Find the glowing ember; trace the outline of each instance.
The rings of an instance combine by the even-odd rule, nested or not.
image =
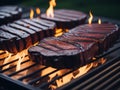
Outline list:
[[[61,29],[57,29],[57,27],[55,33],[57,33],[55,34],[60,33],[64,31]]]
[[[107,61],[106,60],[105,58],[101,58],[100,61],[101,64],[103,64]]]
[[[98,24],[101,24],[101,19],[98,19]]]
[[[53,36],[57,37],[62,35],[63,33],[68,32],[70,31],[67,29],[63,29],[59,28],[61,29],[56,28],[55,31],[55,35]]]
[[[64,33],[62,32],[56,34],[53,36],[57,37],[62,35]]]
[[[89,14],[90,16],[88,20],[88,24],[92,24],[93,16],[90,10]]]
[[[17,61],[16,71],[19,71],[21,67],[20,68],[21,63],[24,59],[27,53],[27,50],[25,50],[19,53],[17,53],[16,57],[18,57],[18,63]]]
[[[56,84],[58,85],[52,84],[48,87],[51,88],[53,90],[69,82],[73,79],[77,78],[83,75],[89,71],[93,68],[97,67],[102,64],[106,62],[106,59],[102,58],[97,61],[93,61],[95,62],[86,65],[79,68],[73,72],[69,74],[68,74],[60,79],[56,80]],[[48,82],[49,82],[53,79],[66,73],[70,71],[70,69],[64,69],[60,70],[48,76],[49,78]],[[57,69],[51,68],[49,68],[44,71],[42,71],[42,75],[44,75],[53,71]],[[94,60],[97,58],[93,58]]]
[[[5,64],[11,61],[11,59],[10,59],[12,55],[12,54],[7,51],[5,51],[8,57],[6,58],[5,59],[3,63],[4,64]],[[1,69],[3,70],[9,68],[10,65],[6,65],[6,66]]]
[[[34,12],[33,9],[30,9],[30,18],[31,20],[34,16]]]
[[[49,5],[49,7],[46,12],[47,17],[52,17],[53,19],[54,15],[54,9],[53,9],[56,5],[56,4],[55,0],[50,0]]]
[[[95,56],[94,58],[93,56],[92,60],[96,60]]]
[[[63,33],[63,29],[57,29],[56,27],[55,34],[54,36],[57,37],[62,35]]]
[[[66,28],[65,32],[69,32],[68,28],[67,30]]]
[[[38,16],[41,12],[42,11],[38,8],[36,8],[36,14],[38,14]]]
[[[3,54],[7,57],[4,59],[3,60],[3,65],[15,60],[17,60],[17,62],[6,65],[1,69],[4,70],[8,68],[12,65],[16,65],[16,71],[20,70],[21,66],[20,68],[21,63],[24,59],[24,58],[28,53],[27,54],[27,50],[28,49],[24,50],[20,52],[15,55],[12,55],[14,54],[7,52],[9,51],[4,51],[7,53]],[[2,56],[0,55],[0,57],[4,57]]]
[[[34,78],[36,77],[36,78],[41,76],[42,77],[46,76],[44,75],[50,74],[46,78],[40,81],[37,81],[36,84],[39,84],[45,82],[51,82],[51,80],[53,80],[58,77],[63,75],[66,74],[65,76],[61,78],[56,80],[54,83],[49,86],[49,88],[51,88],[53,90],[69,82],[74,79],[79,77],[83,75],[89,71],[93,68],[95,68],[102,64],[104,64],[106,61],[106,59],[102,58],[96,61],[95,62],[96,58],[94,56],[93,58],[94,62],[91,63],[81,67],[74,71],[74,72],[67,74],[66,73],[71,71],[71,69],[66,69],[58,70],[54,68],[50,67],[47,68],[43,70],[39,73],[35,75],[32,77],[30,77],[24,80],[23,82],[27,84],[27,82],[28,82]],[[3,65],[9,63],[9,61],[15,60],[18,59],[14,65],[16,65],[16,71],[17,71],[29,66],[34,64],[35,63],[31,61],[23,64],[20,63],[29,59],[29,57],[25,57],[27,54],[28,56],[28,49],[25,50],[24,50],[20,52],[15,55],[13,55],[10,53],[6,51],[7,57],[8,58],[4,59]],[[35,65],[37,66],[28,69],[23,72],[19,73],[14,76],[12,76],[13,79],[17,79],[28,74],[32,73],[32,72],[41,68],[43,68],[43,66],[39,65]],[[7,64],[10,66],[6,66],[2,68],[4,70],[10,67],[11,65],[12,64]],[[10,74],[11,72],[10,70],[9,72],[5,72],[5,74]],[[53,72],[55,73],[49,74],[50,73]],[[15,71],[11,71],[14,72],[15,72]],[[1,52],[2,54],[2,51]]]

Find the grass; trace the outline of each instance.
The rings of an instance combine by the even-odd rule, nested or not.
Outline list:
[[[82,11],[86,13],[89,13],[90,10],[92,10],[93,14],[97,16],[102,16],[115,19],[120,20],[120,11],[119,13],[120,8],[119,1],[117,0],[115,1],[117,2],[113,2],[116,0],[113,1],[114,0],[108,0],[110,1],[106,0],[102,1],[104,0],[99,1],[101,0],[73,0],[75,1],[71,0],[56,0],[57,4],[58,5],[54,8],[59,9],[63,9],[61,8],[67,9],[71,9],[78,10]],[[47,9],[49,5],[48,4],[49,0],[32,0],[28,1],[21,3],[26,6],[38,6],[38,7]]]

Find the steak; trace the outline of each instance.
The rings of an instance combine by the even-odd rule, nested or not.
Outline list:
[[[76,26],[84,23],[87,17],[88,16],[84,13],[79,11],[72,10],[68,10],[60,9],[59,10],[55,10],[54,13],[54,18],[48,17],[47,18],[46,14],[41,14],[41,18],[46,19],[52,21],[54,21],[56,23],[57,27],[57,28],[68,29],[74,28]]]
[[[12,53],[16,53],[22,51],[24,49],[26,49],[32,45],[36,43],[40,40],[45,37],[52,36],[54,35],[55,30],[55,26],[56,26],[54,22],[44,20],[35,18],[36,19],[22,19],[6,25],[1,26],[0,29],[0,50],[6,50]]]
[[[6,24],[10,22],[12,22],[21,18],[22,12],[22,8],[21,8],[17,6],[1,6],[0,9],[0,25]]]
[[[64,33],[62,36],[56,37],[51,37],[41,40],[40,43],[35,46],[32,47],[28,49],[29,55],[30,57],[33,61],[38,62],[43,65],[50,66],[57,68],[73,68],[77,66],[82,66],[90,62],[92,58],[104,52],[104,51],[109,49],[114,43],[117,39],[118,39],[120,30],[119,29],[117,25],[111,24],[94,24],[90,25],[88,24],[84,24],[86,25],[81,25],[75,28],[71,29],[68,33]]]

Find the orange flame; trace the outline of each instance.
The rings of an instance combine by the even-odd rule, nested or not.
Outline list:
[[[21,63],[24,59],[26,54],[27,54],[27,49],[22,51],[18,53],[17,52],[16,58],[18,58],[17,66],[16,67],[16,71],[19,71],[21,67]]]
[[[96,67],[106,62],[106,59],[104,58],[98,59],[100,60],[95,61],[96,59],[97,58],[93,57],[94,62],[91,63],[86,65],[79,68],[73,72],[69,74],[68,74],[65,76],[57,80],[56,79],[56,84],[51,84],[49,87],[53,89],[57,89],[56,88],[61,86],[71,81],[71,80],[79,77],[91,70],[91,69]],[[16,71],[17,71],[27,66],[32,65],[33,62],[32,61],[29,63],[25,63],[24,67],[23,65],[20,65],[22,61],[26,61],[23,59],[25,59],[24,57],[29,54],[27,53],[28,49],[27,49],[25,50],[20,52],[13,56],[12,54],[6,51],[5,55],[6,54],[8,55],[6,59],[5,58],[4,63],[3,65],[8,63],[10,59],[11,62],[11,58],[13,60],[19,59],[17,63],[15,63],[16,65]],[[49,79],[47,78],[48,83],[49,82],[53,79],[58,76],[61,76],[66,73],[70,71],[70,69],[64,69],[60,70],[57,70],[57,71],[53,73],[48,76],[49,78]],[[50,67],[49,67],[45,69],[40,72],[41,73],[37,76],[39,77],[39,75],[43,76],[44,76],[49,73],[54,71],[57,69]],[[36,66],[36,67],[32,69],[31,67],[29,72],[29,69],[27,72],[26,70],[24,75],[27,75],[25,74],[33,72],[34,69],[42,68],[43,67]],[[14,78],[18,78],[21,77],[22,74],[20,74],[22,73],[18,74],[20,76],[15,75],[17,76],[12,77]],[[2,68],[3,70],[6,69],[8,68],[3,68],[5,69]],[[27,83],[27,81],[30,81],[28,80],[24,81]],[[1,53],[3,52],[1,51],[0,51]],[[42,82],[44,82],[43,80]]]
[[[57,37],[62,35],[63,33],[68,32],[70,31],[67,29],[66,29],[58,28],[60,29],[56,28],[55,31],[55,35],[53,36]]]
[[[53,36],[57,37],[62,35],[64,33],[62,32],[56,34]]]
[[[14,54],[7,52],[9,51],[4,51],[6,52],[5,55],[6,56],[8,57],[4,59],[3,65],[9,63],[10,62],[18,59],[17,63],[14,63],[9,64],[3,67],[2,70],[4,70],[10,67],[11,65],[11,64],[14,65],[15,64],[16,66],[16,71],[20,70],[21,66],[20,66],[22,61],[23,61],[25,57],[27,54],[27,49],[20,52],[15,55],[12,55]]]
[[[5,64],[11,61],[11,59],[10,59],[12,55],[12,54],[7,51],[5,51],[7,56],[7,59],[6,57],[3,63],[4,64]],[[9,68],[10,65],[6,65],[6,66],[1,69],[3,70]]]
[[[31,20],[34,16],[34,12],[33,9],[30,9],[30,18]]]
[[[90,10],[89,14],[90,16],[88,20],[88,24],[92,24],[93,16]]]
[[[97,61],[95,61],[91,63],[86,65],[79,68],[73,72],[69,74],[68,74],[60,79],[56,80],[56,82],[57,86],[53,84],[52,86],[52,84],[48,87],[52,88],[52,90],[56,89],[56,88],[61,86],[71,81],[71,80],[79,77],[91,70],[91,69],[96,67],[106,62],[106,59],[104,58],[102,58]],[[70,69],[64,69],[60,70],[50,75],[49,76],[50,80],[49,78],[48,82],[55,78],[56,76],[60,76],[70,71]],[[44,71],[42,71],[42,76],[47,74],[48,73],[52,72],[53,71],[57,69],[52,68],[48,68]],[[96,60],[96,58],[93,58],[93,60]]]
[[[46,12],[47,17],[52,17],[53,19],[54,15],[54,9],[53,9],[56,5],[56,4],[55,0],[50,0],[49,5],[49,7]]]
[[[98,19],[98,24],[101,24],[101,19]]]
[[[57,29],[56,27],[55,31],[55,35],[53,36],[57,37],[62,35],[63,34],[63,30],[61,29]]]
[[[38,8],[36,8],[36,14],[38,14],[38,16],[41,12],[42,11]]]

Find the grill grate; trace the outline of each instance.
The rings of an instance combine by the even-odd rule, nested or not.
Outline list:
[[[81,77],[73,82],[74,83],[68,84],[68,85],[61,88],[58,89],[67,90],[89,90],[93,89],[91,90],[106,90],[115,89],[115,86],[119,87],[117,86],[119,86],[120,78],[119,79],[120,73],[120,56],[116,57],[105,64],[103,65],[98,68],[97,68],[88,74],[82,77]]]
[[[118,53],[120,52],[120,46],[119,48],[120,42],[118,41],[114,46],[113,48],[108,51],[98,57],[97,56],[97,60],[102,57],[104,57],[108,58],[112,57],[111,59],[107,60],[108,61],[104,64],[90,71],[86,74],[82,76],[77,79],[74,80],[70,83],[66,85],[59,88],[57,89],[61,90],[65,90],[72,89],[70,90],[91,89],[99,90],[104,89],[108,89],[113,88],[115,85],[119,85],[120,80],[119,75],[120,77],[120,71],[119,73],[120,67],[120,56],[115,54]],[[70,73],[74,72],[76,69],[71,70],[65,73],[60,76],[57,76],[54,78],[49,82],[45,82],[41,84],[40,83],[37,87],[33,87],[35,83],[41,80],[58,71],[60,70],[58,69],[54,70],[49,73],[48,73],[45,75],[40,77],[40,76],[36,78],[31,79],[28,83],[28,84],[23,83],[24,80],[33,76],[50,67],[43,67],[32,72],[28,74],[24,75],[23,75],[15,80],[14,81],[12,77],[13,77],[18,74],[25,71],[26,70],[31,69],[35,67],[36,67],[37,63],[34,63],[26,67],[21,69],[18,71],[14,71],[6,75],[4,73],[11,70],[10,69],[17,67],[14,65],[9,68],[0,71],[1,72],[0,77],[0,81],[2,81],[2,85],[3,85],[9,88],[11,86],[11,84],[14,85],[13,89],[17,88],[18,90],[18,87],[26,90],[31,89],[35,90],[40,89],[38,90],[43,89],[43,90],[47,87],[49,87],[49,85],[53,84],[56,80],[60,79],[65,76],[69,74]],[[0,66],[1,68],[14,62],[16,62],[16,60],[14,60],[6,64]],[[31,62],[31,60],[27,59],[26,60],[21,63],[21,64],[25,64],[29,62]],[[116,55],[116,57],[114,57],[114,55]],[[7,83],[12,83],[9,84]],[[26,57],[28,57],[27,55]],[[19,85],[17,86],[15,85]],[[113,58],[112,56],[113,55]]]
[[[10,90],[8,89],[19,90],[38,90],[51,89],[48,87],[52,84],[55,84],[55,81],[61,79],[65,76],[76,71],[78,69],[76,68],[66,71],[66,72],[59,76],[57,75],[52,79],[48,82],[45,80],[49,78],[48,76],[60,71],[59,69],[55,69],[52,71],[51,71],[44,75],[40,76],[41,72],[52,67],[40,66],[40,65],[36,63],[31,61],[28,57],[28,55],[26,55],[25,58],[25,60],[21,62],[21,66],[23,66],[20,70],[16,71],[15,72],[16,64],[13,64],[18,62],[18,59],[12,60],[9,62],[4,64],[0,64],[0,88],[4,90],[1,86],[4,86],[5,90]],[[76,79],[74,79],[70,82],[63,86],[59,88],[56,89],[61,90],[77,90],[84,89],[82,90],[92,89],[99,90],[103,89],[107,90],[112,88],[116,86],[116,89],[119,85],[120,81],[119,75],[120,77],[120,55],[117,53],[120,53],[120,40],[118,40],[114,46],[111,49],[97,57],[95,61],[91,61],[90,63],[97,61],[99,61],[100,58],[107,58],[107,62],[105,64],[101,65],[96,68],[94,68],[84,75]],[[6,57],[7,59],[7,56],[4,56],[5,52],[1,52],[0,55],[4,57],[0,58],[0,62],[3,62]],[[26,9],[24,13],[23,14],[23,18],[25,18],[29,16],[29,12],[28,14],[29,9]],[[104,18],[103,19],[103,20],[108,21],[115,23],[118,23],[120,26],[120,22],[118,21],[111,20]],[[2,70],[2,68],[7,67],[5,66],[10,65],[9,67]],[[45,81],[41,83],[40,81]]]
[[[119,73],[120,69],[120,55],[117,53],[120,53],[120,43],[118,40],[117,44],[108,51],[104,53],[105,54],[99,56],[98,58],[104,57],[108,58],[108,61],[104,64],[98,67],[84,75],[74,80],[70,83],[66,85],[65,85],[62,87],[58,88],[58,90],[69,90],[67,89],[72,90],[92,90],[90,89],[95,90],[120,90],[117,88],[120,88],[119,86],[120,84],[120,71]]]

